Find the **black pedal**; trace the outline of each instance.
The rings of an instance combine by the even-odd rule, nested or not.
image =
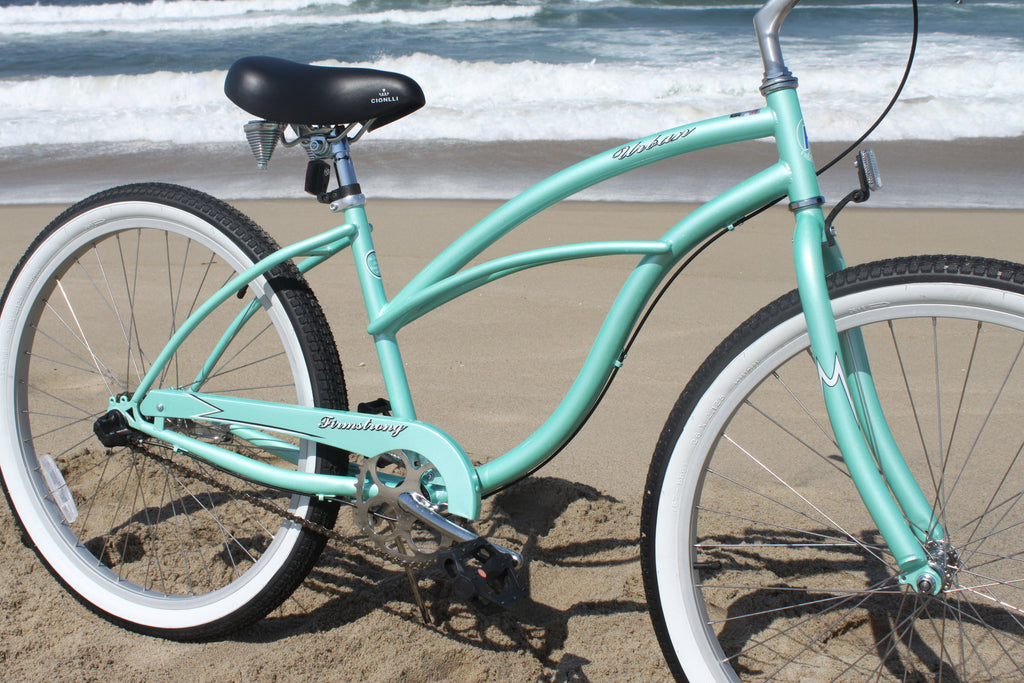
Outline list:
[[[516,571],[512,557],[498,550],[483,537],[455,545],[439,554],[437,562],[451,582],[455,593],[481,611],[488,613],[510,608],[514,603],[527,594]]]
[[[391,403],[385,398],[379,398],[369,402],[358,403],[357,412],[365,414],[373,414],[387,416],[391,416]]]
[[[127,418],[119,411],[114,410],[103,414],[93,424],[94,433],[103,445],[108,448],[115,448],[129,445],[137,432],[128,427]]]

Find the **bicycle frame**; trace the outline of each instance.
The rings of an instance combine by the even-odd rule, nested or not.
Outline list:
[[[163,418],[210,419],[211,406],[217,406],[217,421],[261,427],[271,432],[302,437],[371,457],[390,450],[405,449],[418,453],[435,465],[445,484],[447,502],[452,513],[472,519],[478,515],[480,497],[516,479],[537,466],[568,439],[593,404],[622,353],[625,340],[656,287],[677,262],[712,233],[788,190],[792,174],[782,161],[708,202],[657,240],[601,242],[556,246],[495,259],[463,270],[472,259],[534,214],[581,190],[622,173],[693,150],[772,136],[778,127],[771,107],[752,112],[720,117],[665,131],[598,155],[556,174],[511,200],[456,240],[389,302],[386,298],[365,209],[361,204],[345,209],[346,224],[285,248],[240,274],[185,321],[143,379],[131,400],[122,400],[123,408],[138,405],[139,413],[155,422],[132,426],[227,469],[281,488],[323,496],[355,495],[355,477],[330,477],[277,469],[160,427]],[[547,422],[517,448],[478,468],[473,468],[461,448],[439,430],[418,421],[395,335],[402,327],[444,303],[496,279],[537,266],[561,261],[616,254],[634,254],[642,257],[614,303],[573,386]],[[261,274],[285,260],[306,256],[299,269],[306,272],[346,247],[352,251],[389,398],[395,417],[387,418],[313,408],[286,407],[196,393],[202,383],[202,373],[187,390],[149,390],[174,351],[213,309]],[[244,312],[204,366],[208,369],[247,318]],[[383,431],[354,428],[367,422]]]
[[[765,108],[687,124],[619,146],[559,172],[507,202],[447,247],[390,301],[386,297],[365,208],[360,201],[344,209],[345,224],[285,248],[240,274],[200,307],[175,333],[131,398],[111,399],[110,410],[120,410],[134,429],[227,470],[274,487],[327,498],[372,495],[373,491],[357,491],[357,477],[296,472],[264,464],[165,427],[166,418],[209,420],[229,425],[233,433],[295,463],[298,449],[272,434],[291,435],[369,457],[396,450],[410,451],[429,461],[439,475],[426,484],[434,502],[446,502],[450,512],[466,519],[478,519],[482,497],[526,475],[547,460],[579,427],[622,358],[625,342],[660,283],[682,259],[710,235],[785,194],[795,215],[794,252],[799,289],[828,412],[842,453],[858,490],[901,568],[901,579],[920,590],[938,592],[944,578],[929,564],[923,543],[943,538],[943,532],[887,430],[858,334],[838,335],[825,284],[825,275],[845,267],[838,247],[826,236],[820,194],[795,84],[779,58],[766,57]],[[641,257],[617,296],[574,383],[550,417],[521,444],[490,462],[474,467],[460,446],[438,427],[418,421],[395,334],[406,325],[451,300],[495,280],[536,266],[606,255],[635,255]],[[194,383],[183,389],[150,389],[179,345],[210,312],[242,287],[285,260],[304,257],[298,268],[304,273],[346,248],[352,251],[391,407],[394,417],[269,403],[200,393],[205,375],[255,310],[255,303],[227,330]],[[775,138],[780,160],[698,208],[656,240],[591,242],[543,248],[502,257],[467,267],[477,256],[530,217],[581,190],[635,169],[696,150],[763,138]],[[336,156],[345,183],[355,182],[346,138]],[[766,7],[784,16],[797,0],[771,0]],[[777,31],[781,19],[760,31]]]

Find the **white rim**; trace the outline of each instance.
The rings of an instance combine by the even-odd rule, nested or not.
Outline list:
[[[662,614],[677,657],[691,681],[736,681],[735,675],[716,664],[725,657],[713,633],[706,630],[707,614],[696,587],[689,553],[695,520],[691,503],[701,482],[704,459],[714,443],[710,441],[730,419],[738,397],[746,396],[772,369],[808,345],[804,315],[797,314],[763,335],[743,351],[717,377],[695,407],[670,456],[659,495],[654,540],[656,576]],[[1023,296],[992,288],[958,283],[918,283],[889,285],[846,295],[832,303],[840,331],[897,317],[955,317],[980,320],[1024,331],[1024,319],[1017,313],[1024,308]]]
[[[301,529],[295,524],[279,533],[255,566],[238,579],[216,591],[193,597],[176,597],[130,585],[104,566],[96,566],[95,558],[83,548],[62,519],[58,508],[38,493],[47,490],[38,471],[25,466],[19,436],[27,427],[27,422],[18,418],[18,400],[10,388],[0,395],[0,414],[5,425],[8,447],[0,451],[0,461],[11,500],[34,543],[58,575],[81,597],[119,619],[169,628],[185,628],[210,622],[238,610],[258,594],[284,564]],[[121,227],[161,229],[184,236],[220,254],[237,271],[251,265],[230,239],[193,214],[161,204],[135,201],[102,206],[74,217],[44,241],[25,264],[9,294],[0,322],[0,330],[9,339],[25,325],[30,312],[25,305],[36,300],[52,270],[90,242]],[[285,345],[301,403],[312,404],[312,392],[307,373],[294,371],[304,363],[299,346],[291,341]],[[6,346],[0,350],[0,365],[9,377],[18,377],[17,356]],[[271,305],[268,313],[278,329],[290,329],[290,321],[279,305]],[[304,457],[300,466],[309,472],[315,464],[311,458]]]

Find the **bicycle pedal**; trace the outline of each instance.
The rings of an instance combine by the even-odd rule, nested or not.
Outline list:
[[[483,537],[457,544],[439,554],[437,562],[451,583],[455,593],[481,611],[487,613],[510,608],[514,603],[527,594],[516,571],[516,561],[514,556],[497,548]]]
[[[136,432],[129,427],[127,420],[120,411],[113,410],[103,414],[94,421],[93,428],[94,433],[105,448],[114,448],[126,446],[131,443]]]
[[[357,407],[357,412],[367,414],[374,414],[388,416],[392,415],[390,402],[385,398],[381,397],[372,401],[359,403]]]

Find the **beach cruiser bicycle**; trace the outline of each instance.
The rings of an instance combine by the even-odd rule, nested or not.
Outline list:
[[[265,57],[243,58],[227,72],[226,94],[258,119],[245,127],[261,166],[279,141],[302,147],[310,157],[305,188],[345,218],[340,226],[283,248],[236,210],[204,194],[170,185],[130,185],[101,192],[66,210],[33,242],[6,286],[2,310],[2,471],[4,490],[29,543],[57,579],[86,606],[115,623],[148,634],[184,640],[217,638],[268,614],[302,582],[329,538],[368,549],[407,568],[439,567],[466,599],[483,607],[509,604],[524,591],[517,574],[524,558],[472,532],[484,498],[538,469],[576,433],[623,361],[632,332],[683,260],[763,206],[785,196],[795,221],[794,249],[798,288],[757,312],[726,339],[699,368],[671,411],[650,466],[642,510],[641,565],[654,627],[673,674],[693,680],[1007,680],[1021,678],[1024,659],[1024,360],[1024,266],[974,257],[919,255],[846,268],[830,221],[826,220],[794,78],[783,62],[778,29],[798,0],[769,0],[754,17],[764,67],[764,107],[676,127],[599,154],[551,177],[507,202],[448,246],[394,297],[388,299],[350,149],[362,135],[411,113],[425,102],[418,84],[404,75],[365,69],[313,67]],[[575,381],[553,413],[530,437],[504,455],[476,465],[441,427],[418,421],[397,341],[398,331],[440,305],[497,279],[537,266],[606,255],[633,255],[638,262],[617,296]],[[584,188],[645,165],[703,148],[773,137],[779,161],[693,211],[656,240],[623,239],[551,246],[480,261],[476,257],[527,218]],[[302,275],[343,250],[352,254],[388,396],[350,410],[333,334]],[[351,507],[365,538],[359,542],[332,530],[341,504]],[[877,184],[873,158],[862,152],[860,200]]]

